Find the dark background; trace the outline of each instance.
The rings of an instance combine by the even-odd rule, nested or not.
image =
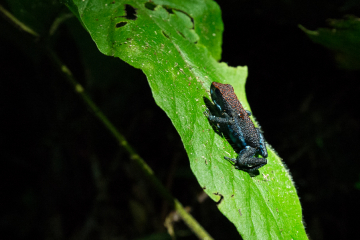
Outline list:
[[[0,18],[0,98],[2,122],[0,126],[1,211],[0,228],[2,238],[7,239],[140,239],[167,239],[164,220],[171,210],[130,162],[127,154],[89,110],[51,63],[44,51],[42,41],[20,31],[3,18]],[[266,139],[276,150],[290,169],[302,204],[307,233],[311,239],[348,239],[357,235],[360,195],[360,163],[358,159],[359,145],[359,112],[360,73],[338,68],[332,52],[312,42],[296,25],[300,24],[312,30],[325,26],[328,18],[341,18],[346,14],[360,15],[357,1],[260,1],[219,1],[225,25],[222,60],[232,66],[247,65],[250,71],[246,87],[248,100],[254,114],[264,130]],[[167,116],[154,102],[146,78],[142,72],[117,59],[102,55],[76,19],[72,18],[62,25],[51,41],[60,56],[98,105],[152,168],[158,177],[208,231],[216,239],[239,239],[236,229],[216,208],[216,204],[209,199],[203,199],[204,195],[190,169],[188,159],[179,137]],[[180,220],[173,225],[179,239],[196,239]]]

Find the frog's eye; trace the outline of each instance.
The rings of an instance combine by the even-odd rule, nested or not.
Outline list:
[[[219,95],[221,94],[219,89],[217,88],[216,87],[215,92],[218,96]]]

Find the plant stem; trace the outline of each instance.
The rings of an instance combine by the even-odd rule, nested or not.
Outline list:
[[[140,168],[143,173],[150,181],[157,191],[168,203],[172,205],[187,225],[200,239],[209,240],[213,239],[193,217],[187,212],[179,201],[171,195],[171,194],[154,174],[151,168],[146,163],[143,158],[140,157],[123,136],[108,119],[87,94],[81,85],[74,77],[65,64],[63,64],[55,52],[51,48],[47,47],[47,52],[57,68],[61,71],[68,82],[73,86],[76,93],[78,93],[83,100],[92,110],[94,114],[105,126],[117,140],[122,147],[129,153],[130,157]],[[16,26],[25,31],[37,37],[40,35],[20,21],[14,16],[0,5],[0,11]],[[50,30],[50,34],[54,33]],[[70,16],[64,16],[67,18]]]
[[[39,34],[35,31],[26,25],[24,24],[8,11],[1,5],[0,6],[0,12],[3,13],[6,18],[17,27],[22,30],[29,33],[34,36],[39,37]]]
[[[108,119],[96,105],[87,94],[84,89],[77,81],[74,77],[69,69],[63,64],[54,51],[48,49],[49,54],[51,58],[64,75],[68,82],[73,86],[76,93],[78,93],[83,100],[92,110],[95,115],[105,126],[117,140],[122,147],[129,153],[130,159],[134,161],[139,167],[144,175],[148,178],[157,191],[168,203],[172,205],[187,225],[200,239],[204,239],[208,240],[213,239],[193,217],[187,212],[179,201],[171,195],[171,194],[154,174],[154,173],[150,167],[144,160],[142,157],[140,157],[123,136]]]

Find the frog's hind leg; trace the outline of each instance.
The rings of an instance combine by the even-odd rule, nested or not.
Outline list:
[[[250,172],[254,172],[258,169],[267,164],[267,159],[265,158],[259,158],[253,157],[256,152],[256,149],[249,146],[246,147],[246,148],[241,151],[240,150],[239,156],[235,159],[224,157],[226,159],[231,161],[240,169],[246,170],[246,171]]]

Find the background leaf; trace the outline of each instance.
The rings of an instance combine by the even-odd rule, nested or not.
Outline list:
[[[356,69],[360,69],[360,19],[354,16],[348,16],[344,19],[333,19],[329,20],[329,24],[331,27],[331,29],[327,28],[321,28],[315,31],[308,30],[300,25],[300,28],[307,34],[310,39],[316,43],[320,44],[327,48],[331,49],[335,54],[335,59],[341,68],[356,70]]]
[[[234,157],[238,156],[225,140],[216,135],[203,114],[205,108],[202,96],[209,97],[208,90],[212,81],[232,84],[239,98],[246,109],[250,109],[246,100],[244,88],[247,71],[246,67],[231,68],[224,63],[218,63],[214,58],[219,59],[221,40],[222,25],[218,6],[212,1],[190,3],[163,1],[155,1],[149,6],[146,1],[74,1],[78,12],[81,20],[100,50],[105,54],[120,58],[137,68],[141,68],[147,77],[156,102],[167,114],[180,134],[190,160],[191,167],[200,184],[212,199],[219,202],[219,208],[235,225],[244,238],[262,239],[266,238],[279,239],[306,239],[302,222],[301,207],[289,174],[273,151],[269,151],[268,164],[259,170],[261,174],[251,178],[248,173],[235,170],[231,164],[223,159],[224,155]],[[194,24],[194,32],[190,24],[192,17]],[[211,16],[210,21],[206,16]]]

